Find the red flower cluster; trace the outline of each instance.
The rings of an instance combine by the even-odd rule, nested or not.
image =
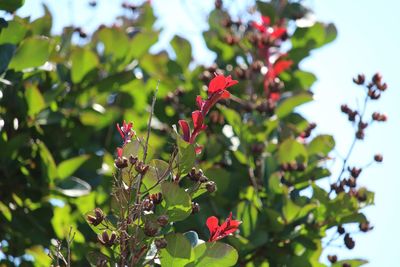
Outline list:
[[[241,221],[236,220],[232,220],[232,211],[229,216],[221,226],[219,226],[218,218],[214,216],[209,217],[206,222],[206,224],[208,228],[210,233],[210,237],[208,241],[209,242],[214,242],[223,238],[235,232],[238,228],[241,223]]]
[[[130,141],[135,134],[136,133],[132,130],[133,124],[132,122],[131,122],[127,124],[124,119],[122,127],[121,127],[118,122],[116,126],[125,144]]]
[[[271,27],[271,21],[269,17],[263,16],[261,18],[262,22],[252,22],[252,24],[251,25],[261,33],[265,34],[273,40],[277,39],[281,39],[283,37],[287,34],[287,32],[286,28],[282,27],[276,26]]]
[[[279,76],[283,72],[291,67],[293,63],[293,61],[285,59],[286,55],[281,55],[273,62],[271,62],[271,54],[270,47],[274,46],[278,46],[280,41],[284,39],[287,34],[286,28],[281,26],[271,26],[271,21],[269,17],[263,16],[261,17],[262,23],[254,22],[250,25],[257,30],[263,35],[263,39],[265,38],[270,41],[266,43],[263,42],[259,43],[260,54],[261,53],[265,56],[267,71],[264,78],[264,89],[267,99],[273,102],[277,102],[280,98],[280,92],[276,90],[271,90],[271,85],[274,84],[275,78]]]
[[[238,83],[236,80],[232,80],[231,76],[218,75],[210,81],[208,88],[208,98],[205,100],[200,97],[202,96],[197,96],[196,101],[197,105],[199,109],[192,112],[192,119],[194,128],[192,132],[190,131],[190,127],[188,122],[184,120],[179,120],[178,122],[183,133],[182,138],[187,142],[191,144],[195,143],[195,140],[199,133],[205,130],[207,127],[204,123],[204,119],[207,114],[212,107],[221,99],[225,99],[230,97],[230,93],[226,89]],[[201,147],[197,145],[196,149],[196,153],[201,153]]]

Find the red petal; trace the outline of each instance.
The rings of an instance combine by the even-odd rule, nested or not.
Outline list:
[[[195,149],[195,153],[197,154],[201,154],[203,147],[204,146],[196,146]]]
[[[123,149],[119,147],[117,147],[117,155],[120,159],[122,157],[123,153]]]
[[[120,125],[119,124],[118,122],[116,125],[117,129],[120,134],[123,140],[125,137],[125,136],[121,129]]]
[[[226,87],[224,88],[227,88],[237,84],[239,82],[236,80],[232,80],[231,76],[230,74],[227,78],[226,76]]]
[[[230,97],[230,95],[229,91],[225,90],[224,89],[221,95],[221,98],[224,99],[226,99]]]
[[[195,130],[196,129],[200,129],[203,125],[204,119],[202,114],[201,111],[197,110],[193,112],[192,113],[192,118]]]
[[[211,237],[217,230],[219,226],[218,218],[214,216],[209,217],[206,221],[206,224],[209,230],[210,234]]]
[[[270,99],[276,102],[277,101],[280,99],[280,93],[278,92],[272,92],[271,94],[270,92],[269,99]]]
[[[213,93],[218,91],[221,90],[225,89],[226,83],[224,75],[217,75],[216,77],[211,80],[208,89],[208,93]]]
[[[273,67],[275,74],[275,76],[277,76],[281,73],[289,68],[290,68],[293,63],[293,61],[289,60],[281,60],[277,62],[276,62]]]
[[[199,109],[202,110],[203,107],[205,102],[202,98],[202,97],[198,95],[196,98],[196,103]]]
[[[184,120],[179,120],[178,122],[182,130],[183,135],[183,139],[187,142],[189,142],[190,138],[190,128],[188,123]]]
[[[263,24],[255,22],[253,22],[252,21],[251,26],[259,31],[259,32],[264,33],[266,32],[266,28]]]
[[[261,17],[263,24],[268,25],[270,25],[271,20],[270,19],[268,16],[263,16]]]
[[[271,34],[272,37],[276,39],[278,39],[282,37],[282,36],[286,34],[286,29],[284,28],[275,28]]]

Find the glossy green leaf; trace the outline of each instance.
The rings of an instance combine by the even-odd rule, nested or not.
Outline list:
[[[41,92],[39,90],[37,86],[32,84],[28,84],[25,89],[25,99],[28,106],[28,115],[30,116],[34,116],[36,115],[47,106]]]
[[[183,235],[178,233],[176,234],[171,234],[164,236],[167,241],[167,247],[160,250],[160,257],[161,265],[166,267],[185,266],[194,260],[194,253],[192,249],[191,245],[188,239]]]
[[[58,177],[62,179],[72,175],[79,167],[89,159],[89,155],[81,155],[61,162],[57,167]]]
[[[285,99],[280,103],[276,109],[276,114],[279,118],[283,118],[290,114],[296,107],[313,100],[312,94],[307,92],[303,92],[303,93],[298,94]]]
[[[8,65],[12,58],[14,54],[16,48],[15,45],[11,44],[1,44],[0,47],[0,74],[7,70]]]
[[[39,142],[38,145],[39,149],[39,153],[41,160],[41,165],[43,172],[48,180],[51,182],[58,176],[56,165],[54,159],[52,155],[45,144],[43,142]]]
[[[218,267],[222,266],[227,267],[235,265],[238,259],[238,254],[236,250],[228,244],[220,242],[207,242],[199,245],[194,248],[195,262],[193,266],[200,267]]]
[[[52,26],[52,16],[48,8],[44,3],[43,6],[43,7],[45,14],[41,17],[35,20],[31,23],[32,32],[36,35],[45,35],[49,37]]]
[[[335,147],[335,141],[332,135],[320,135],[316,137],[308,144],[307,149],[309,155],[314,155],[327,156],[330,151]]]
[[[84,78],[86,74],[95,68],[98,64],[98,59],[95,53],[90,50],[87,48],[77,48],[72,52],[71,59],[72,63],[71,70],[71,78],[74,83],[78,83],[79,82]]]
[[[280,164],[287,163],[295,162],[300,163],[307,163],[308,159],[308,154],[306,149],[305,146],[294,139],[288,139],[281,143],[279,147],[278,152],[278,161]]]
[[[180,221],[186,219],[190,215],[192,210],[190,197],[186,191],[182,188],[180,188],[177,184],[169,182],[164,182],[161,186],[162,193],[166,204],[165,208],[166,208],[170,221]]]
[[[105,48],[104,53],[111,56],[111,60],[113,60],[125,57],[129,47],[129,41],[127,35],[121,29],[115,28],[102,28],[98,34],[98,36],[99,40],[103,43]]]
[[[188,66],[192,58],[192,51],[190,43],[185,39],[178,36],[175,36],[171,41],[170,43],[174,50],[176,55],[176,60],[182,67],[186,69]]]
[[[13,44],[17,45],[18,44],[22,41],[26,34],[28,30],[27,24],[26,26],[23,22],[24,21],[16,20],[11,20],[13,21],[8,21],[8,26],[2,29],[0,35],[0,44],[4,44],[6,43]]]
[[[23,69],[38,67],[42,65],[48,60],[50,53],[50,40],[45,37],[41,37],[35,36],[37,37],[31,37],[24,40],[17,49],[14,56],[9,64],[9,68],[18,71],[25,70]]]
[[[17,10],[19,8],[24,4],[25,0],[1,0],[0,3],[0,10],[4,10],[12,13],[13,12]]]
[[[85,181],[79,178],[75,177],[64,178],[63,180],[56,183],[56,190],[66,196],[73,197],[80,197],[89,194],[91,190],[91,186]]]
[[[333,267],[342,267],[344,263],[350,264],[348,265],[352,267],[357,267],[362,266],[368,263],[368,261],[367,260],[357,259],[351,259],[347,260],[342,260],[338,261],[330,266]]]

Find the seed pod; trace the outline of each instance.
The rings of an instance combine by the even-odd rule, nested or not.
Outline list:
[[[149,197],[151,201],[152,201],[154,205],[157,205],[161,203],[162,201],[162,193],[160,192],[158,193],[152,194],[151,193]]]
[[[135,165],[138,160],[138,157],[133,157],[135,156],[131,155],[129,157],[129,162],[131,165]]]
[[[144,210],[147,211],[152,211],[154,207],[154,205],[153,201],[148,198],[147,198],[145,199],[144,199],[142,203],[143,207]]]

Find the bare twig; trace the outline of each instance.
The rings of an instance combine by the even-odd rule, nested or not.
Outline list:
[[[155,91],[153,97],[152,102],[149,119],[148,123],[146,140],[144,149],[143,162],[145,163],[147,155],[148,146],[151,130],[151,124],[155,106],[156,98],[158,91],[160,81],[158,79]]]

